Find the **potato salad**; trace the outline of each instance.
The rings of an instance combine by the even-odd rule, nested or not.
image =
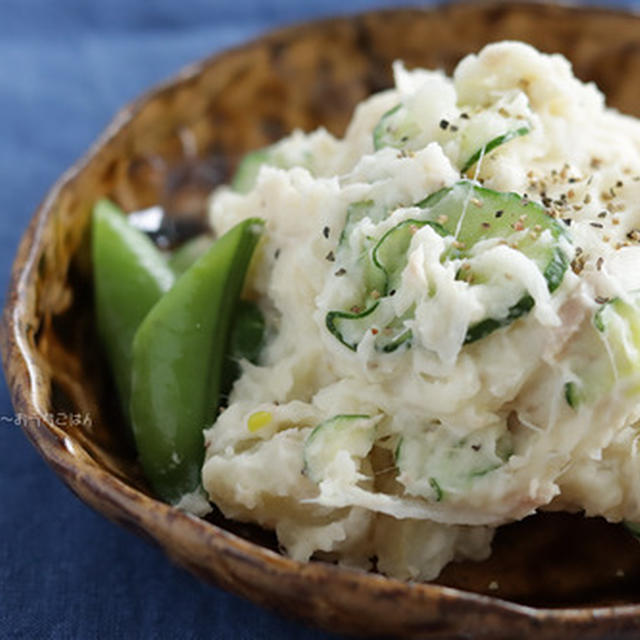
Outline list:
[[[265,221],[264,231],[248,272],[244,296],[257,304],[265,319],[266,339],[256,363],[244,359],[226,406],[205,434],[206,453],[201,480],[210,500],[228,517],[274,529],[283,552],[297,560],[322,559],[410,580],[433,580],[450,560],[487,558],[495,528],[543,509],[579,511],[616,521],[640,522],[640,461],[638,457],[640,378],[640,121],[607,108],[598,89],[575,78],[568,60],[516,42],[501,42],[463,59],[450,78],[440,71],[394,65],[395,87],[359,104],[343,139],[321,129],[309,134],[298,131],[278,143],[245,156],[230,186],[217,189],[210,201],[210,219],[217,236],[254,216]]]

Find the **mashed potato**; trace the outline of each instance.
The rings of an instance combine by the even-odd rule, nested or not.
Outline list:
[[[640,347],[640,122],[606,108],[597,87],[578,82],[563,56],[542,54],[522,43],[493,44],[461,61],[451,79],[440,72],[394,66],[396,87],[360,103],[343,140],[321,130],[308,135],[298,132],[261,153],[259,166],[244,171],[244,184],[218,189],[211,199],[211,224],[220,235],[244,218],[260,216],[267,222],[265,236],[248,278],[247,291],[265,314],[268,335],[259,366],[245,362],[226,409],[206,434],[207,454],[201,478],[210,498],[228,517],[273,528],[284,551],[295,559],[324,558],[406,579],[431,580],[453,559],[488,557],[494,528],[542,509],[580,510],[612,520],[640,520],[640,465],[638,459]]]

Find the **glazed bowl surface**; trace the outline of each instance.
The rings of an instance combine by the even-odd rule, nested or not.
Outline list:
[[[613,107],[640,117],[640,17],[627,13],[536,4],[469,4],[433,8],[381,11],[290,27],[192,66],[123,109],[85,157],[60,177],[34,216],[18,250],[3,318],[1,339],[4,367],[17,415],[27,416],[22,428],[43,457],[82,500],[111,519],[159,544],[168,556],[197,575],[263,605],[336,631],[366,635],[425,638],[637,638],[640,634],[640,547],[619,527],[564,514],[537,515],[498,531],[492,557],[483,563],[452,563],[434,584],[409,584],[320,562],[300,564],[279,554],[272,533],[228,521],[218,512],[205,520],[187,515],[153,498],[125,439],[113,389],[95,333],[92,306],[89,224],[93,202],[107,195],[129,212],[159,204],[180,223],[199,224],[211,189],[229,179],[243,153],[279,139],[297,127],[309,131],[321,125],[338,135],[343,132],[355,105],[369,94],[391,86],[391,62],[400,58],[408,65],[451,70],[462,56],[496,40],[521,39],[545,51],[566,54],[580,79],[596,81]]]

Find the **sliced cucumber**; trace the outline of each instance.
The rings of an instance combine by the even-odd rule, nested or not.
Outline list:
[[[565,383],[564,390],[565,399],[567,403],[571,408],[577,409],[583,400],[583,396],[581,388],[576,382],[572,381]]]
[[[593,324],[606,343],[608,357],[613,360],[614,376],[620,380],[627,379],[640,373],[640,292],[634,292],[627,301],[617,297],[603,305],[594,316]]]
[[[429,225],[440,235],[444,237],[448,234],[447,230],[438,222],[427,220],[408,219],[400,223],[385,233],[372,250],[371,257],[372,262],[384,275],[385,286],[382,292],[385,296],[399,286],[402,273],[407,265],[407,252],[410,246],[412,237],[420,228]]]
[[[460,169],[461,173],[465,173],[478,162],[481,158],[485,157],[495,149],[500,146],[505,144],[515,138],[528,134],[531,129],[527,126],[523,126],[509,130],[502,134],[497,136],[486,142],[480,144],[462,165]]]
[[[481,159],[499,147],[518,137],[528,134],[531,130],[530,124],[523,119],[509,116],[501,116],[493,111],[485,111],[468,118],[461,118],[453,125],[446,121],[442,120],[440,141],[448,155],[446,139],[458,141],[455,156],[451,158],[453,163],[459,165],[461,173],[465,173]],[[429,141],[423,138],[423,126],[420,121],[420,114],[415,112],[400,102],[382,116],[373,131],[373,144],[376,151],[385,147],[415,150]]]
[[[374,303],[369,307],[360,312],[331,311],[327,314],[325,322],[328,329],[339,341],[350,349],[355,351],[366,333],[370,332],[375,336],[374,341],[376,350],[386,353],[390,353],[403,345],[409,346],[413,332],[405,326],[405,321],[409,316],[400,318],[395,315],[388,299]]]
[[[594,403],[606,393],[610,393],[616,384],[622,384],[627,394],[633,394],[640,391],[640,293],[634,293],[629,300],[615,298],[601,306],[593,317],[592,326],[579,334],[572,344],[566,359],[576,379],[565,383],[565,399],[572,408],[577,409],[581,406]]]
[[[543,245],[538,241],[539,235],[548,229],[555,240],[567,235],[565,228],[547,213],[542,206],[515,193],[498,192],[478,185],[464,179],[451,187],[439,190],[416,205],[425,209],[425,219],[437,222],[450,234],[456,236],[458,249],[454,257],[466,257],[473,246],[480,241],[494,238],[507,240],[518,234],[511,245],[535,261],[547,280],[551,293],[559,286],[568,265],[568,258],[557,244]]]
[[[227,399],[235,380],[241,375],[240,360],[246,360],[256,365],[265,340],[265,319],[259,307],[253,302],[245,300],[239,300],[230,330],[228,352],[222,374],[220,394],[223,398]]]
[[[436,192],[418,204],[424,213],[418,218],[403,221],[388,231],[360,257],[364,262],[364,288],[362,299],[349,310],[331,310],[326,317],[326,325],[330,332],[347,347],[354,351],[368,330],[373,330],[378,336],[375,342],[377,350],[391,352],[401,345],[410,346],[412,333],[406,330],[405,322],[412,314],[398,318],[389,315],[388,299],[400,285],[402,273],[407,265],[407,254],[413,234],[427,224],[442,236],[454,236],[456,240],[442,259],[449,260],[469,257],[478,242],[491,239],[503,240],[535,262],[546,280],[549,291],[553,292],[560,285],[568,265],[568,257],[558,241],[566,234],[566,230],[539,205],[514,193],[502,193],[487,189],[465,180]],[[533,299],[526,290],[500,317],[486,317],[468,328],[464,343],[471,343],[511,323],[531,310],[535,304]],[[470,284],[483,282],[482,274],[467,273]],[[548,231],[551,237],[543,242],[539,236]]]
[[[409,347],[413,333],[405,326],[405,321],[414,315],[412,309],[401,317],[397,317],[391,308],[389,296],[399,286],[401,275],[407,263],[407,252],[413,235],[421,228],[428,225],[435,229],[443,237],[448,233],[437,223],[429,221],[408,219],[400,223],[385,233],[366,256],[365,277],[367,289],[367,298],[362,310],[350,311],[330,311],[326,317],[326,326],[333,335],[348,348],[355,351],[367,331],[374,332],[376,350],[387,353],[393,352],[402,345]]]
[[[469,327],[464,340],[464,344],[468,344],[485,337],[492,333],[498,329],[505,327],[512,323],[513,321],[522,316],[532,309],[534,305],[534,301],[531,296],[525,295],[515,304],[509,307],[507,315],[500,318],[487,318]]]
[[[317,425],[306,440],[303,453],[304,461],[303,473],[314,482],[320,482],[325,476],[327,470],[341,452],[346,452],[350,457],[360,459],[365,457],[369,452],[375,440],[375,420],[368,415],[358,414],[339,414]]]
[[[386,211],[380,207],[372,200],[366,201],[361,201],[350,204],[347,209],[345,224],[340,236],[339,246],[344,245],[356,225],[368,216],[374,223],[380,222],[386,216]]]
[[[460,438],[443,429],[436,428],[428,432],[404,437],[396,451],[396,462],[400,473],[398,480],[405,485],[408,494],[436,501],[446,499],[449,492],[460,493],[470,488],[475,480],[502,466],[512,454],[511,438],[509,433],[501,423],[480,429],[466,437]]]
[[[398,104],[384,114],[379,121],[373,131],[373,144],[376,151],[385,147],[391,147],[401,149],[405,147],[410,141],[421,133],[421,129],[419,125],[411,115],[408,109],[402,104]]]
[[[510,245],[534,261],[546,279],[549,291],[553,292],[560,285],[570,261],[557,241],[566,234],[565,229],[538,204],[513,193],[498,192],[476,185],[469,181],[461,181],[452,187],[443,189],[433,194],[418,205],[425,209],[428,220],[438,220],[450,235],[457,235],[457,244],[450,257],[468,257],[471,249],[477,242],[493,238],[510,240]],[[484,337],[496,330],[509,324],[532,309],[535,303],[528,293],[509,308],[505,316],[498,318],[487,318],[470,327],[464,342],[469,343]],[[548,230],[555,242],[547,243],[539,242],[539,235]]]

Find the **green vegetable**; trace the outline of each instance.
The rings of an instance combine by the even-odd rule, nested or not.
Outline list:
[[[443,120],[441,136],[448,136],[452,139],[456,138],[460,139],[459,158],[464,158],[460,165],[460,173],[465,173],[482,158],[497,148],[520,136],[528,134],[531,129],[529,124],[518,118],[504,117],[495,124],[495,114],[488,113],[477,115],[471,118],[457,120],[455,126]],[[385,147],[417,150],[425,141],[420,139],[423,132],[420,122],[420,116],[401,103],[383,114],[373,131],[373,144],[376,151]],[[487,121],[487,117],[493,118]]]
[[[128,422],[130,417],[129,408],[131,385],[132,344],[135,332],[149,311],[174,282],[174,276],[163,257],[146,235],[129,225],[125,216],[119,208],[108,200],[99,200],[93,209],[92,240],[92,255],[97,329],[113,373],[122,408]]]
[[[314,155],[311,147],[304,144],[300,147],[293,148],[289,145],[277,143],[248,153],[241,160],[231,181],[231,188],[238,193],[245,194],[251,191],[254,187],[262,166],[266,165],[281,169],[288,169],[299,166],[305,168],[312,173],[314,169]]]
[[[327,328],[339,341],[354,352],[367,331],[372,331],[375,336],[375,345],[377,350],[387,353],[393,352],[399,347],[409,342],[412,336],[411,331],[405,327],[404,322],[406,318],[399,318],[390,310],[390,306],[386,300],[383,304],[376,302],[362,312],[330,311],[327,315],[325,321]]]
[[[567,234],[563,226],[545,212],[542,206],[515,193],[499,192],[479,186],[470,181],[463,180],[450,187],[439,190],[417,205],[425,209],[425,219],[438,221],[448,233],[455,236],[460,248],[451,256],[456,257],[468,257],[471,248],[480,241],[493,238],[508,239],[520,231],[520,236],[511,244],[537,264],[548,283],[549,292],[553,292],[563,279],[568,263],[568,258],[556,241],[545,245],[537,241],[540,235],[548,230],[555,241]]]
[[[340,247],[346,242],[354,227],[365,217],[369,217],[372,221],[377,222],[381,221],[386,213],[383,209],[376,207],[376,203],[370,200],[351,203],[347,209],[345,225],[341,233],[339,244]]]
[[[435,494],[435,501],[438,502],[442,501],[443,497],[444,497],[444,493],[441,487],[436,479],[432,477],[429,478],[429,483]]]
[[[373,131],[373,144],[376,151],[385,147],[391,147],[401,149],[410,141],[421,133],[421,129],[417,122],[412,118],[408,110],[402,104],[398,104],[383,115]]]
[[[447,231],[440,223],[430,220],[409,219],[400,223],[385,233],[374,247],[371,256],[373,264],[384,274],[384,283],[381,293],[386,295],[400,285],[401,275],[407,264],[407,254],[413,236],[421,227],[430,226],[442,237],[449,235]]]
[[[405,321],[411,318],[412,310],[399,319],[392,311],[389,299],[400,284],[402,273],[407,264],[407,253],[413,233],[427,224],[442,236],[454,236],[456,240],[444,256],[444,260],[468,258],[477,242],[494,238],[503,240],[535,262],[547,281],[548,288],[551,293],[560,285],[568,265],[568,258],[558,240],[567,234],[564,228],[539,205],[513,193],[502,193],[487,189],[465,180],[436,192],[417,204],[424,212],[419,218],[403,221],[388,231],[364,252],[364,289],[362,298],[348,310],[331,310],[325,320],[328,330],[348,348],[355,350],[367,332],[372,330],[376,336],[375,343],[377,349],[388,353],[401,345],[410,346],[412,337]],[[534,299],[526,292],[507,311],[504,316],[485,318],[468,328],[464,343],[474,342],[507,325],[531,310],[534,305]],[[464,274],[470,284],[480,284],[484,275],[468,271]],[[549,241],[541,242],[539,237],[545,232],[549,232]],[[352,230],[355,223],[349,225],[349,214],[346,230]],[[364,211],[372,207],[367,203],[362,203]]]
[[[565,358],[576,379],[565,383],[565,399],[572,408],[577,409],[583,405],[594,403],[605,394],[610,392],[616,384],[622,384],[626,394],[631,396],[640,392],[640,293],[634,292],[626,300],[615,298],[603,304],[594,314],[592,324],[581,332],[571,344]]]
[[[497,424],[480,429],[465,437],[461,438],[437,427],[424,433],[404,436],[396,450],[396,463],[400,472],[400,480],[406,487],[409,494],[437,501],[445,499],[449,491],[467,490],[476,480],[501,467],[512,454],[511,436],[503,425]]]
[[[272,152],[270,147],[256,150],[248,153],[243,157],[238,166],[231,182],[231,188],[235,191],[241,194],[247,194],[254,186],[261,167],[266,164],[271,164],[272,160]]]
[[[303,473],[315,482],[320,482],[325,475],[325,471],[340,452],[346,451],[353,457],[362,458],[366,456],[373,445],[375,438],[375,425],[370,416],[358,414],[341,414],[332,417],[316,426],[306,440],[304,448],[304,464]]]
[[[461,173],[465,173],[483,157],[486,157],[491,151],[517,137],[526,135],[530,132],[530,128],[526,126],[525,126],[510,130],[503,134],[498,136],[483,144],[465,161],[460,169]]]
[[[385,233],[371,251],[371,259],[367,265],[367,279],[368,297],[363,310],[349,311],[330,311],[327,315],[325,321],[328,330],[347,347],[355,351],[367,331],[374,330],[376,349],[389,353],[410,342],[413,333],[405,327],[405,320],[409,318],[410,314],[398,319],[393,312],[389,312],[389,301],[387,297],[399,284],[400,276],[407,263],[406,255],[413,235],[419,228],[428,225],[435,229],[440,235],[446,235],[446,231],[437,223],[429,221],[408,219],[400,223]]]
[[[447,231],[456,237],[457,247],[450,256],[463,258],[468,256],[472,247],[480,241],[493,238],[512,240],[510,244],[536,263],[546,280],[549,291],[553,292],[560,284],[568,266],[568,258],[558,242],[561,237],[566,235],[564,228],[553,218],[546,213],[543,207],[514,193],[502,193],[478,186],[468,181],[461,181],[452,187],[443,189],[433,194],[418,205],[426,209],[426,217],[431,220],[439,220]],[[500,318],[486,318],[469,329],[464,343],[469,343],[484,337],[496,330],[509,324],[529,311],[535,304],[528,292],[510,308],[505,316]],[[553,241],[548,243],[539,242],[539,235],[548,230]],[[470,272],[469,277],[472,282],[474,274]]]
[[[223,370],[223,377],[221,385],[221,396],[227,397],[235,381],[240,375],[239,361],[244,359],[256,365],[264,342],[265,332],[265,320],[259,308],[255,303],[239,299],[230,333],[228,352]]]
[[[171,255],[168,261],[169,266],[178,277],[187,270],[201,256],[209,249],[213,241],[211,237],[207,235],[198,235],[177,248]]]
[[[581,402],[582,402],[583,398],[582,394],[578,386],[575,382],[567,382],[564,386],[564,393],[567,404],[574,409],[578,407]]]
[[[179,278],[171,289],[151,310],[138,329],[133,344],[131,410],[134,433],[142,466],[153,488],[162,499],[174,502],[198,487],[204,452],[202,430],[214,421],[218,410],[223,367],[228,346],[229,332],[248,266],[264,225],[259,219],[248,219],[237,225],[223,236]]]

